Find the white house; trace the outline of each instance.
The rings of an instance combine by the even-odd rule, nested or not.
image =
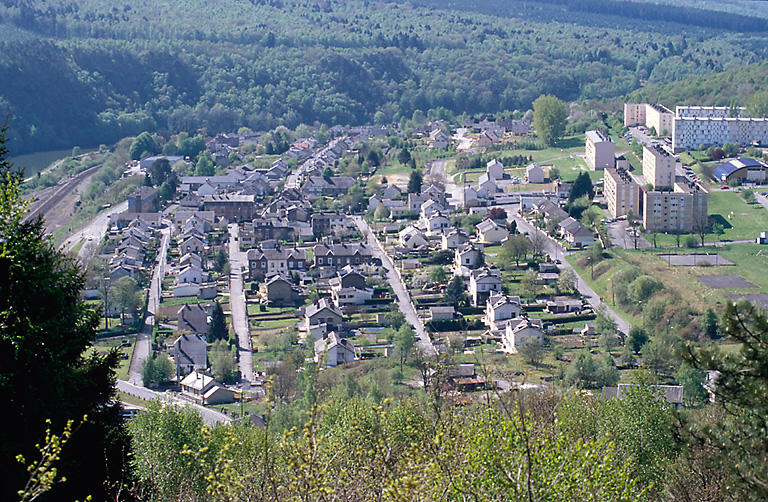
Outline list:
[[[401,247],[412,250],[420,248],[428,245],[428,240],[420,230],[412,226],[407,226],[399,232],[399,243]]]
[[[485,268],[470,271],[469,292],[473,306],[478,306],[485,302],[491,294],[502,292],[502,285],[501,272],[496,269]]]
[[[365,302],[373,297],[373,288],[368,288],[360,289],[353,287],[343,287],[337,286],[331,288],[331,297],[334,304],[337,308],[341,309],[345,307],[356,305],[363,305]]]
[[[314,326],[325,325],[326,331],[335,329],[342,324],[343,318],[342,314],[329,302],[327,298],[322,298],[315,303],[306,308],[305,313],[304,326],[308,331]]]
[[[191,266],[187,266],[179,271],[177,275],[177,284],[186,284],[190,283],[195,284],[200,284],[203,280],[203,276],[202,271],[199,267]]]
[[[479,177],[477,188],[478,186],[477,194],[478,198],[486,198],[491,197],[498,192],[498,186],[494,180],[490,178],[488,174],[484,174]]]
[[[509,231],[504,227],[497,224],[494,220],[486,219],[476,225],[476,228],[478,232],[478,241],[487,244],[499,244],[509,236]]]
[[[544,172],[542,168],[536,163],[531,163],[526,168],[526,181],[529,183],[544,183]]]
[[[517,353],[519,347],[525,340],[533,338],[540,341],[543,340],[544,334],[542,323],[540,319],[517,318],[507,322],[506,328],[502,336],[502,341],[503,351],[512,354]]]
[[[443,230],[450,227],[450,219],[446,216],[439,212],[433,214],[427,218],[423,218],[420,220],[428,235],[437,235],[441,234]]]
[[[445,207],[439,202],[431,199],[429,199],[422,204],[420,208],[420,218],[427,218],[437,213],[442,213],[445,211]]]
[[[572,245],[582,247],[589,246],[594,243],[594,233],[577,220],[572,217],[569,217],[559,223],[559,226],[561,233],[566,241]]]
[[[180,383],[182,393],[196,402],[200,404],[222,404],[234,402],[234,392],[223,386],[211,376],[199,370],[195,370],[188,374]]]
[[[185,254],[190,253],[202,253],[204,246],[204,242],[196,235],[191,235],[183,239],[180,245],[181,252]]]
[[[523,311],[519,296],[511,296],[503,294],[491,294],[486,303],[486,311],[484,319],[485,324],[492,330],[502,329],[507,320],[520,317]]]
[[[454,266],[455,274],[465,276],[469,274],[469,270],[476,268],[475,265],[478,263],[479,257],[482,257],[482,250],[473,244],[468,244],[456,248],[454,255]]]
[[[441,238],[441,248],[444,250],[455,249],[469,242],[469,238],[467,233],[460,229],[453,228],[444,232]]]
[[[349,340],[340,337],[336,332],[332,331],[323,338],[316,341],[314,345],[314,361],[322,368],[327,368],[334,367],[355,360],[355,347]]]
[[[504,166],[498,159],[494,159],[487,163],[486,168],[486,172],[489,178],[493,180],[500,180],[504,178]]]

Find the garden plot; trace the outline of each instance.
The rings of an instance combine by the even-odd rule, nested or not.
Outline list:
[[[732,266],[734,263],[716,254],[661,254],[657,256],[665,262],[673,266]]]
[[[710,275],[706,276],[698,276],[698,279],[709,287],[717,289],[730,289],[753,288],[758,288],[758,286],[737,275]]]

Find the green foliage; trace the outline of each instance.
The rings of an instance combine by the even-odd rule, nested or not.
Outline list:
[[[704,383],[706,375],[704,371],[694,368],[689,364],[683,363],[675,374],[675,377],[678,383],[683,386],[684,392],[684,403],[688,406],[696,406],[704,404],[707,400],[708,396],[707,392],[704,387]]]
[[[152,386],[163,385],[170,382],[175,375],[175,370],[173,362],[165,354],[153,354],[145,360],[142,369],[142,375],[144,386]]]
[[[0,389],[5,397],[4,427],[0,431],[0,462],[4,481],[0,487],[0,498],[14,501],[31,473],[16,461],[18,455],[30,460],[38,454],[35,444],[40,442],[47,429],[64,430],[68,421],[88,415],[89,419],[71,438],[62,452],[56,474],[68,482],[55,485],[49,496],[53,499],[84,499],[89,493],[101,499],[113,498],[102,484],[108,477],[117,478],[123,467],[125,441],[118,419],[119,407],[113,402],[115,370],[118,364],[117,352],[85,354],[95,339],[100,314],[80,299],[86,278],[77,263],[63,255],[46,236],[43,221],[21,222],[25,206],[20,197],[21,174],[7,159],[5,127],[0,127],[0,275],[3,279],[0,294],[0,363],[2,370]]]
[[[467,295],[465,285],[463,279],[459,276],[454,276],[448,284],[445,291],[445,297],[446,303],[455,307],[458,307],[467,301]]]
[[[227,340],[229,335],[228,334],[226,322],[222,307],[218,301],[215,301],[212,308],[211,317],[206,336],[208,342],[211,343],[220,340]]]
[[[757,118],[768,117],[768,91],[763,90],[754,93],[745,103],[748,115]]]
[[[626,344],[635,354],[640,353],[643,347],[648,341],[648,335],[644,329],[637,327],[632,327],[629,332]]]
[[[522,355],[526,362],[537,367],[542,361],[545,354],[545,349],[542,340],[536,337],[528,337],[521,342],[517,348],[519,353]]]
[[[589,203],[594,199],[595,192],[590,178],[588,173],[584,172],[580,172],[577,176],[573,183],[568,199],[569,204],[586,195]]]
[[[443,284],[447,281],[448,275],[446,270],[443,266],[437,265],[429,268],[429,280],[439,284]]]
[[[627,468],[640,486],[649,486],[656,483],[663,483],[666,475],[666,468],[674,458],[675,446],[673,438],[673,411],[662,397],[655,394],[651,387],[643,384],[631,387],[622,400],[581,399],[573,395],[566,398],[557,411],[557,418],[563,433],[574,441],[578,438],[585,440],[614,440],[617,455],[627,462]]]
[[[751,204],[755,202],[755,196],[754,192],[750,189],[743,189],[740,194],[746,203]]]
[[[607,353],[601,360],[596,361],[590,353],[586,349],[579,352],[568,367],[566,369],[564,377],[567,384],[581,388],[595,388],[599,389],[605,386],[614,386],[618,381],[618,371],[612,358]]]
[[[233,384],[238,381],[239,371],[236,361],[236,356],[234,347],[230,347],[228,343],[224,340],[219,339],[212,344],[209,357],[213,377],[226,384]]]
[[[514,235],[511,235],[503,245],[499,255],[499,257],[504,264],[508,266],[514,261],[515,266],[519,266],[520,261],[526,260],[531,251],[531,245],[529,240],[522,234],[518,234]]]
[[[708,444],[719,452],[718,464],[728,473],[736,492],[734,496],[740,500],[765,500],[768,496],[768,465],[765,461],[765,452],[768,445],[768,437],[764,432],[768,415],[768,348],[768,320],[763,310],[746,302],[728,304],[723,321],[726,334],[740,347],[736,353],[727,352],[716,346],[699,349],[690,344],[684,346],[683,357],[696,370],[718,372],[714,390],[719,418],[696,426],[699,431],[707,440]]]
[[[121,313],[122,322],[125,324],[125,314],[128,313],[132,315],[135,323],[141,304],[142,298],[137,281],[128,275],[117,280],[111,287],[110,295],[112,299],[119,308]]]
[[[423,180],[423,176],[420,170],[413,169],[410,174],[407,189],[408,193],[420,193],[422,185]]]
[[[719,337],[719,331],[717,315],[712,308],[709,308],[705,311],[703,325],[704,334],[708,339],[713,340]]]
[[[196,164],[195,169],[195,176],[213,176],[215,173],[215,169],[213,161],[210,152],[205,150],[198,155]]]
[[[382,220],[387,219],[390,215],[390,210],[383,204],[379,204],[374,211],[374,218],[377,220]]]
[[[132,160],[138,160],[146,153],[151,154],[158,153],[158,148],[153,138],[148,132],[144,131],[136,137],[129,147],[129,154]]]
[[[550,95],[541,95],[533,103],[533,107],[534,115],[533,124],[539,138],[548,145],[553,145],[564,134],[567,118],[567,110],[565,105],[561,100],[554,96]]]

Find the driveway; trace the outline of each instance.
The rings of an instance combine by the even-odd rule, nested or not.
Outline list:
[[[201,417],[208,425],[213,426],[220,423],[229,424],[232,420],[227,416],[217,411],[188,401],[179,397],[176,393],[168,392],[160,393],[122,380],[118,380],[116,386],[118,390],[139,398],[150,401],[157,400],[164,404],[171,405],[193,409],[199,413]]]
[[[437,352],[427,332],[421,319],[418,315],[409,293],[396,269],[392,260],[384,250],[379,241],[373,233],[367,222],[361,216],[351,216],[353,220],[360,231],[365,236],[374,256],[381,260],[382,266],[387,270],[387,280],[392,287],[396,295],[399,309],[404,315],[407,321],[414,329],[419,340],[417,345],[422,353],[426,355],[436,355]]]
[[[130,382],[137,385],[143,385],[142,367],[150,352],[151,337],[155,323],[155,316],[158,311],[161,292],[161,287],[162,281],[165,275],[165,269],[167,262],[167,253],[171,231],[171,222],[166,220],[162,220],[169,226],[161,230],[162,238],[160,251],[158,255],[158,260],[153,273],[150,284],[147,311],[144,324],[137,337],[130,369]]]
[[[630,232],[627,221],[622,220],[611,223],[607,225],[607,230],[612,244],[620,247],[624,249],[635,249],[635,238]],[[642,234],[637,237],[637,249],[644,249],[654,247]]]
[[[230,302],[232,322],[238,341],[239,363],[241,378],[249,383],[254,383],[252,344],[249,331],[245,298],[243,290],[243,274],[247,273],[248,267],[246,253],[240,251],[238,242],[239,226],[234,223],[228,226],[229,234],[229,260],[231,269],[230,280]]]

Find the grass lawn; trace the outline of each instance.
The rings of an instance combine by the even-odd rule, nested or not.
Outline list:
[[[145,400],[124,392],[119,390],[117,392],[117,397],[119,401],[129,404],[142,407],[146,407],[149,405],[150,401]]]
[[[263,307],[263,311],[260,304],[253,303],[249,303],[247,306],[247,312],[249,316],[264,315],[273,315],[278,314],[291,313],[296,312],[297,309],[294,307]]]
[[[257,328],[279,328],[291,326],[295,326],[298,320],[297,318],[291,317],[291,318],[272,320],[265,320],[251,319],[250,322],[251,326]]]
[[[768,211],[761,204],[747,204],[737,192],[715,190],[709,194],[709,214],[712,221],[721,223],[725,228],[725,232],[721,239],[726,240],[738,240],[753,239],[757,237],[760,231],[764,231],[768,226]],[[657,245],[662,246],[676,246],[676,237],[673,235],[657,234]],[[718,242],[718,236],[710,233],[705,236],[705,242]]]

